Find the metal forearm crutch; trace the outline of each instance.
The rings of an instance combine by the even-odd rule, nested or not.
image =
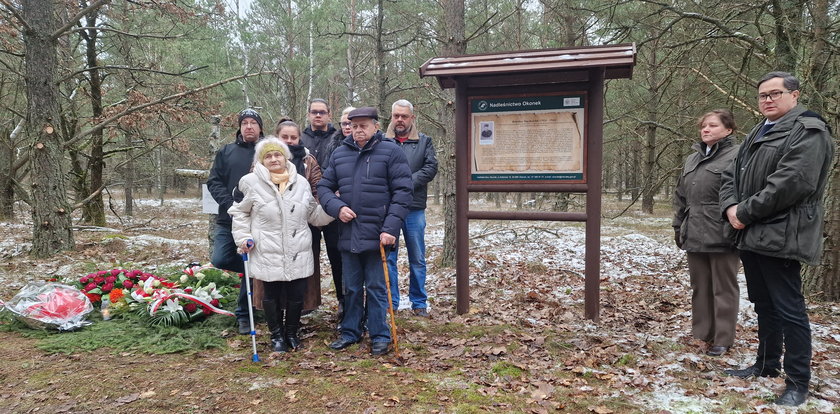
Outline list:
[[[257,352],[255,327],[253,311],[252,288],[251,290],[250,279],[248,257],[248,253],[243,253],[241,254],[244,264],[247,302],[250,327],[250,333],[253,353],[252,358],[252,362],[260,362]],[[253,240],[246,240],[246,245],[250,249],[254,244]]]

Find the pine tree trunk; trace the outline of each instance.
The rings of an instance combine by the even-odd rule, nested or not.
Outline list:
[[[101,129],[91,135],[91,147],[90,158],[88,162],[88,176],[90,180],[89,190],[97,194],[83,205],[83,221],[96,226],[106,226],[104,203],[102,194],[104,167],[104,134]],[[87,29],[84,34],[86,49],[86,63],[89,68],[93,68],[88,71],[88,82],[90,86],[90,100],[93,119],[101,118],[103,112],[102,101],[102,90],[101,75],[98,69],[97,53],[98,29]],[[95,10],[85,17],[87,27],[95,27],[98,14]],[[78,197],[83,200],[91,194],[82,194]]]
[[[135,170],[133,152],[131,149],[125,151],[126,161],[124,171],[124,199],[125,203],[124,210],[124,214],[129,217],[133,216],[133,195],[135,176]],[[128,149],[133,146],[130,133],[125,133],[124,138],[124,143]]]
[[[12,146],[13,141],[11,139],[7,142],[0,142],[0,220],[8,220],[14,218],[14,196],[13,173],[12,169],[14,164],[14,151]]]
[[[840,300],[840,148],[835,148],[835,159],[825,196],[825,219],[823,255],[819,266],[805,268],[803,276],[804,289],[808,294],[815,295],[822,300],[835,301]],[[810,92],[809,108],[827,117],[830,112],[829,103],[823,92],[829,89],[830,66],[824,64],[832,53],[828,47],[828,0],[816,0],[813,5],[812,12],[814,23],[814,56],[810,70],[811,75],[810,84],[804,85]],[[835,116],[832,127],[835,132],[835,142],[837,145],[836,131],[840,130],[840,120]]]
[[[825,219],[823,255],[819,266],[809,266],[804,269],[803,276],[804,289],[808,294],[813,295],[823,300],[832,301],[840,300],[840,181],[840,151],[836,150],[834,163],[830,180],[826,189],[825,200]]]
[[[48,257],[62,251],[75,248],[71,225],[70,207],[67,203],[64,176],[62,169],[63,153],[62,140],[58,132],[59,115],[58,102],[58,89],[56,85],[57,57],[57,40],[51,36],[57,28],[55,2],[48,0],[22,0],[23,17],[30,26],[30,30],[24,31],[26,88],[28,105],[27,111],[28,121],[27,132],[32,143],[31,152],[33,243],[32,254],[39,257]]]
[[[441,266],[450,267],[455,266],[455,254],[456,250],[455,241],[456,202],[455,197],[455,104],[454,91],[450,89],[445,91],[445,95],[447,102],[443,110],[441,121],[446,130],[439,149],[440,157],[441,184],[443,193],[444,228],[445,232],[441,262]],[[444,22],[446,30],[445,42],[441,46],[441,54],[447,56],[466,54],[465,25],[465,0],[443,0],[441,4],[444,11]]]

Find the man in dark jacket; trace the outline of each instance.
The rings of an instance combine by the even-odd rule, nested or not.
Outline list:
[[[236,133],[235,142],[226,145],[217,152],[207,183],[208,189],[214,199],[219,205],[214,236],[214,247],[211,261],[213,265],[218,268],[240,273],[244,272],[244,265],[242,259],[237,253],[237,247],[233,239],[231,228],[232,222],[228,212],[233,203],[242,199],[242,194],[236,189],[240,179],[250,171],[254,156],[254,148],[257,141],[263,137],[263,124],[260,115],[252,109],[246,109],[239,113],[238,120],[239,128]],[[250,333],[250,326],[247,305],[247,292],[244,282],[241,286],[235,315],[238,323],[238,332],[244,335]]]
[[[404,152],[392,141],[384,138],[378,130],[378,115],[375,108],[364,107],[353,110],[348,116],[352,124],[353,136],[346,138],[329,159],[322,178],[317,187],[320,201],[326,212],[340,221],[340,236],[338,246],[341,252],[345,287],[345,312],[339,339],[330,344],[331,348],[338,350],[346,348],[360,340],[362,335],[361,324],[364,311],[364,288],[367,294],[367,326],[370,335],[372,356],[388,353],[391,338],[386,320],[387,294],[379,249],[380,245],[389,246],[394,244],[412,199],[412,187],[411,174]]]
[[[426,223],[425,212],[427,204],[427,185],[435,176],[438,170],[438,163],[431,138],[418,131],[413,105],[407,100],[402,99],[392,103],[391,120],[385,137],[392,138],[404,151],[411,170],[414,196],[402,228],[409,264],[409,297],[414,314],[423,317],[429,317],[427,309],[427,296],[425,286],[426,276],[425,243],[424,239]],[[400,300],[397,263],[399,239],[399,234],[394,248],[388,255],[390,285],[395,309],[398,305]]]
[[[323,170],[335,148],[339,146],[343,137],[342,133],[330,124],[330,110],[326,100],[319,98],[315,98],[310,102],[307,115],[309,125],[302,133],[300,138],[301,144],[309,150]],[[313,245],[319,245],[322,232],[331,269],[336,295],[339,305],[339,323],[343,312],[344,292],[342,281],[342,269],[341,254],[338,249],[339,222],[335,221],[318,231],[312,230]]]
[[[753,129],[742,146],[732,166],[723,174],[719,205],[733,228],[739,230],[737,243],[746,277],[749,300],[754,303],[758,319],[759,344],[756,363],[744,369],[723,371],[729,375],[745,378],[763,376],[778,377],[784,345],[784,365],[786,389],[774,402],[779,405],[798,406],[806,400],[810,382],[811,333],[803,295],[801,291],[800,262],[817,264],[821,251],[824,208],[822,200],[834,153],[834,145],[830,130],[820,116],[798,105],[799,81],[788,72],[771,72],[764,76],[758,83],[758,98],[760,109],[766,120]]]

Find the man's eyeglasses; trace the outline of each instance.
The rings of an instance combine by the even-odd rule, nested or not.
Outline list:
[[[319,110],[311,110],[310,109],[309,114],[317,116],[319,115],[322,116],[327,115],[328,113],[327,111]]]
[[[776,101],[777,100],[785,93],[789,93],[792,91],[780,91],[776,90],[769,93],[762,93],[758,94],[758,100],[759,102],[763,102],[767,100],[768,98],[772,101]]]
[[[340,122],[340,124],[342,127],[346,127],[351,126],[351,122],[347,121],[343,122]]]

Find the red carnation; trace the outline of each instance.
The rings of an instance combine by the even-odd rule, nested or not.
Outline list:
[[[86,285],[84,289],[86,292],[95,289],[97,286],[98,285],[94,283],[90,283]]]
[[[184,292],[189,294],[193,292],[193,289],[190,287],[188,287],[184,289]]]
[[[97,303],[101,300],[101,296],[96,294],[84,293],[89,299],[91,303]]]
[[[79,284],[85,285],[88,283],[89,283],[90,280],[89,276],[85,276],[81,278],[80,278],[79,282],[81,283]]]
[[[215,307],[219,307],[220,304],[218,299],[214,299],[210,301],[210,304]]]
[[[110,272],[112,276],[116,276],[123,271],[120,269],[112,269]]]
[[[96,273],[97,276],[103,276],[107,274],[108,272],[109,271],[101,270]]]
[[[244,276],[244,273],[238,273],[238,277],[241,278],[245,277]]]
[[[94,283],[98,284],[102,284],[105,280],[103,277],[99,276],[98,276],[94,278]]]
[[[105,282],[107,283],[114,284],[116,281],[118,279],[114,276],[109,276],[105,278]]]
[[[194,313],[197,309],[197,305],[194,303],[188,303],[184,305],[184,310],[188,313]]]
[[[102,286],[101,290],[105,293],[107,293],[111,291],[114,287],[114,284],[112,283],[106,283],[106,284]]]
[[[242,286],[240,284],[236,284],[231,286],[234,287],[232,288],[238,289]]]
[[[204,315],[212,315],[213,311],[209,308],[205,306],[202,306],[202,311]]]
[[[134,279],[138,277],[138,276],[142,274],[142,272],[138,270],[133,270],[126,274],[127,277]]]
[[[131,289],[134,285],[134,283],[129,280],[124,280],[122,283],[124,288],[129,289]]]

